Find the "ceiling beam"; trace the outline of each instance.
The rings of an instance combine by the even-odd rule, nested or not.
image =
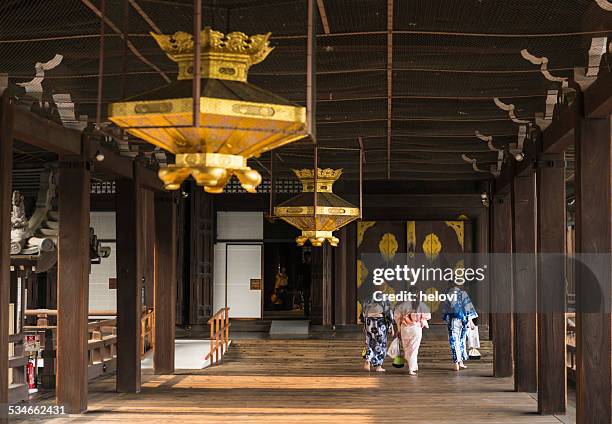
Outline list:
[[[393,92],[393,13],[394,15],[393,6],[393,0],[387,0],[387,178],[391,179],[391,150],[392,128],[392,114]]]
[[[105,147],[94,141],[89,141],[90,145],[82,146],[82,133],[76,130],[70,129],[35,114],[19,106],[11,106],[13,110],[13,130],[15,139],[43,150],[63,156],[84,156],[86,151],[91,157],[83,158],[90,161],[98,150],[105,155],[105,159],[100,162],[95,162],[96,166],[120,178],[133,178],[132,161]],[[157,177],[156,172],[143,166],[142,175],[142,184],[147,188],[153,190],[163,190],[162,183]]]
[[[81,133],[76,130],[68,129],[54,122],[37,115],[21,107],[13,106],[14,138],[27,144],[37,147],[41,149],[61,155],[80,155],[81,151]]]
[[[427,117],[417,117],[405,118],[392,117],[391,121],[404,122],[451,122],[456,123],[479,122],[508,122],[508,118],[479,118],[477,117],[469,119],[454,118],[434,117],[433,116]],[[352,123],[360,123],[383,122],[389,120],[386,118],[365,118],[361,119],[357,118],[358,119],[328,120],[319,119],[317,124],[320,125]],[[327,113],[319,113],[319,117],[323,117],[327,115]],[[522,117],[522,119],[535,119],[535,117]]]
[[[419,100],[423,99],[432,100],[454,100],[483,101],[492,100],[495,98],[511,99],[546,98],[546,94],[535,93],[509,96],[502,95],[480,96],[474,96],[470,97],[464,96],[434,96],[412,95],[395,95],[392,99]],[[383,100],[387,100],[387,95],[382,96],[375,96],[355,97],[339,98],[331,99],[319,96],[317,103],[351,102],[356,101]],[[97,99],[91,98],[85,98],[73,97],[73,102],[81,104],[95,104]],[[295,97],[286,99],[297,104],[304,104],[304,96],[297,98]],[[107,100],[107,103],[124,100],[120,97]],[[106,77],[112,75],[117,76],[122,74],[105,74]],[[97,75],[89,75],[86,77],[97,78]],[[71,78],[79,78],[77,75]],[[301,87],[295,90],[296,91],[301,90]]]
[[[404,35],[443,36],[465,37],[508,38],[522,39],[527,38],[555,38],[571,36],[579,36],[583,35],[588,36],[604,36],[608,34],[609,30],[584,31],[561,33],[550,33],[546,34],[538,33],[486,33],[464,32],[442,31],[410,30],[395,30],[393,34]],[[377,30],[379,31],[359,31],[324,34],[318,34],[318,37],[329,37],[360,36],[385,35],[389,31]],[[271,37],[274,39],[303,39],[307,37],[302,34],[296,34],[294,35],[282,35]]]

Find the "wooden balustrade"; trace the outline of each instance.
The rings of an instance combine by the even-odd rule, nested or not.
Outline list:
[[[116,370],[117,343],[116,318],[92,321],[88,325],[89,338],[88,343],[88,378],[91,379]],[[36,325],[23,326],[25,334],[35,334],[41,336],[42,353],[45,363],[42,374],[43,388],[53,388],[55,384],[56,335],[57,325],[49,325],[49,318],[57,315],[57,310],[43,309],[35,310],[26,310],[24,315],[36,317]],[[141,320],[141,354],[143,355],[154,346],[155,310],[144,311]],[[100,311],[90,311],[89,318],[116,316],[116,312],[102,310]]]
[[[140,347],[141,351],[141,358],[145,355],[147,351],[154,348],[155,332],[155,311],[152,309],[148,309],[150,310],[144,312],[141,321]]]
[[[40,316],[44,315],[49,316],[57,316],[57,309],[26,309],[24,313],[27,316]],[[87,313],[90,318],[95,317],[116,316],[117,315],[116,311],[106,310],[91,310]]]
[[[90,322],[88,325],[89,338],[88,343],[88,378],[94,378],[98,376],[116,370],[117,343],[116,324],[116,318],[111,319]]]
[[[140,341],[141,357],[154,347],[155,313],[152,308],[143,312],[141,320],[141,332]],[[56,325],[49,325],[49,317],[57,317],[57,310],[53,309],[29,309],[25,311],[25,316],[32,317],[36,317],[36,325],[24,326],[26,330],[35,332],[38,330],[44,332],[45,329],[56,329]],[[116,317],[116,311],[106,310],[91,310],[88,315],[90,319],[100,317]],[[92,339],[90,331],[90,345]],[[100,335],[96,334],[93,336],[97,337]]]
[[[218,364],[222,361],[222,358],[229,345],[229,330],[230,326],[229,317],[229,308],[222,308],[211,317],[208,322],[210,326],[210,352],[207,354],[205,359],[210,359],[211,365]]]
[[[116,318],[89,321],[88,326],[88,378],[91,379],[116,370],[117,345]],[[57,339],[57,325],[49,325],[49,317],[57,315],[57,310],[27,310],[25,315],[37,317],[36,325],[30,325],[24,326],[24,334],[38,335],[41,341],[42,355],[44,359],[44,365],[41,377],[43,388],[50,389],[55,388]],[[107,310],[102,313],[96,311],[90,318],[102,316],[112,316],[116,314]]]
[[[24,351],[24,333],[20,333],[9,335],[9,359],[8,363],[9,369],[9,404],[11,404],[27,399],[28,395],[26,368],[29,359]]]
[[[566,357],[567,375],[568,379],[575,384],[576,382],[576,329],[575,322],[576,318],[575,313],[566,313]]]

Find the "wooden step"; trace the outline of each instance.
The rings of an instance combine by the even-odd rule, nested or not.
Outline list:
[[[360,371],[363,360],[360,356],[364,346],[364,340],[307,339],[292,339],[288,340],[270,339],[238,339],[233,341],[228,352],[223,359],[223,369],[227,372],[237,372],[247,370],[258,373],[271,368],[278,370],[283,373],[303,373],[327,371],[352,372]],[[419,350],[419,362],[424,369],[448,369],[450,361],[450,348],[447,340],[424,340]],[[469,361],[475,364],[491,364],[493,356],[492,343],[486,340],[481,342],[481,359]],[[386,358],[386,363],[390,364],[390,358]]]

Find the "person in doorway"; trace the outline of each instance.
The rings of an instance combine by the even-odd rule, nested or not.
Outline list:
[[[431,318],[431,314],[429,309],[425,303],[405,301],[397,305],[394,310],[394,318],[398,328],[398,332],[404,352],[404,356],[408,366],[408,371],[410,375],[415,375],[418,370],[418,352],[422,337],[423,328],[429,328],[428,322]]]
[[[370,371],[372,366],[376,367],[376,372],[384,372],[385,370],[382,366],[386,355],[387,345],[387,336],[389,332],[394,336],[394,321],[391,312],[390,304],[388,300],[383,301],[365,300],[360,318],[364,324],[366,335],[366,347],[364,369]]]
[[[277,273],[275,277],[275,286],[274,291],[271,297],[271,302],[280,309],[287,306],[287,295],[288,278],[285,267],[279,267]]]
[[[466,347],[466,337],[468,327],[474,330],[475,326],[473,321],[478,315],[467,293],[461,286],[462,284],[456,283],[449,289],[447,299],[442,305],[442,318],[447,324],[449,341],[454,370],[457,371],[468,367],[463,362],[468,359]]]

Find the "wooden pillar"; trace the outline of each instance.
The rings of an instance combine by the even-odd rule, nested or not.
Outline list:
[[[576,269],[577,345],[577,423],[612,423],[612,323],[610,309],[610,300],[612,296],[612,281],[610,261],[610,254],[612,250],[612,116],[604,119],[589,119],[580,121],[579,134],[576,145],[576,242],[579,264]]]
[[[356,324],[356,224],[352,223],[339,230],[337,235],[340,240],[338,247],[333,251],[334,255],[334,324],[339,325]]]
[[[541,155],[538,159],[537,181],[538,213],[538,249],[539,253],[538,270],[538,358],[539,362],[538,371],[539,386],[538,395],[538,411],[542,414],[565,413],[567,392],[565,354],[565,265],[564,261],[566,226],[565,171],[563,153]]]
[[[143,303],[149,308],[154,308],[155,265],[154,260],[155,254],[154,249],[156,245],[155,239],[156,235],[155,226],[156,226],[155,209],[155,192],[145,189],[142,190],[143,200],[143,231],[142,235],[143,247],[143,271],[145,288],[144,293],[145,298]]]
[[[492,333],[494,349],[494,377],[510,377],[513,373],[513,328],[512,311],[513,307],[512,298],[512,264],[511,260],[512,244],[512,212],[511,195],[495,195],[493,210],[493,245],[492,250],[494,254],[492,259],[491,316]]]
[[[487,264],[488,267],[488,255],[490,247],[490,235],[489,208],[484,208],[476,219],[475,231],[476,249],[478,256],[477,264]],[[479,312],[478,324],[481,329],[489,327],[490,297],[490,287],[486,282],[477,284],[475,304]]]
[[[189,207],[187,214],[189,232],[187,238],[188,247],[184,252],[186,267],[189,272],[188,279],[184,278],[189,284],[186,291],[188,306],[188,324],[193,325],[202,325],[207,328],[208,319],[217,311],[213,311],[213,297],[214,241],[215,237],[214,222],[215,215],[213,204],[213,195],[204,192],[201,187],[192,184],[189,199]]]
[[[347,227],[345,226],[337,232],[337,237],[341,240],[333,253],[334,271],[334,325],[342,325],[346,324],[347,310],[346,296],[348,289],[347,268]]]
[[[332,249],[335,249],[328,245],[323,245],[323,268],[322,291],[323,296],[322,309],[322,324],[325,326],[329,326],[333,324],[334,293],[333,282],[334,275],[333,270],[333,260],[332,262],[333,254]]]
[[[10,292],[10,236],[11,226],[12,184],[13,124],[13,113],[8,96],[3,96],[0,120],[0,330],[0,423],[7,423],[7,412],[5,408],[8,402],[8,336]]]
[[[328,326],[332,324],[333,316],[333,290],[332,281],[333,277],[332,266],[332,247],[325,243],[322,247],[312,247],[312,282],[311,295],[312,299],[311,312],[311,324]]]
[[[170,374],[174,373],[176,294],[176,262],[177,218],[175,196],[164,193],[156,193],[155,198],[155,281],[154,297],[155,301],[155,321],[154,374]]]
[[[536,182],[534,169],[529,169],[522,175],[515,176],[513,187],[513,239],[512,243],[514,255],[514,323],[515,348],[514,353],[514,374],[515,390],[521,392],[537,392],[537,332],[536,317],[537,295],[536,250]]]
[[[140,178],[140,167],[134,163],[134,179],[121,179],[116,182],[116,186],[117,278],[117,333],[118,338],[117,355],[117,376],[116,387],[118,392],[136,393],[140,391],[141,381],[140,334],[141,330],[142,292],[143,279],[142,270],[142,245],[139,241],[139,236],[142,232],[142,195],[139,182]]]
[[[87,410],[88,382],[88,307],[90,259],[89,255],[90,189],[90,171],[88,162],[60,162],[58,191],[59,207],[58,264],[57,310],[57,380],[56,384],[57,404],[65,407],[67,413],[82,413]]]

